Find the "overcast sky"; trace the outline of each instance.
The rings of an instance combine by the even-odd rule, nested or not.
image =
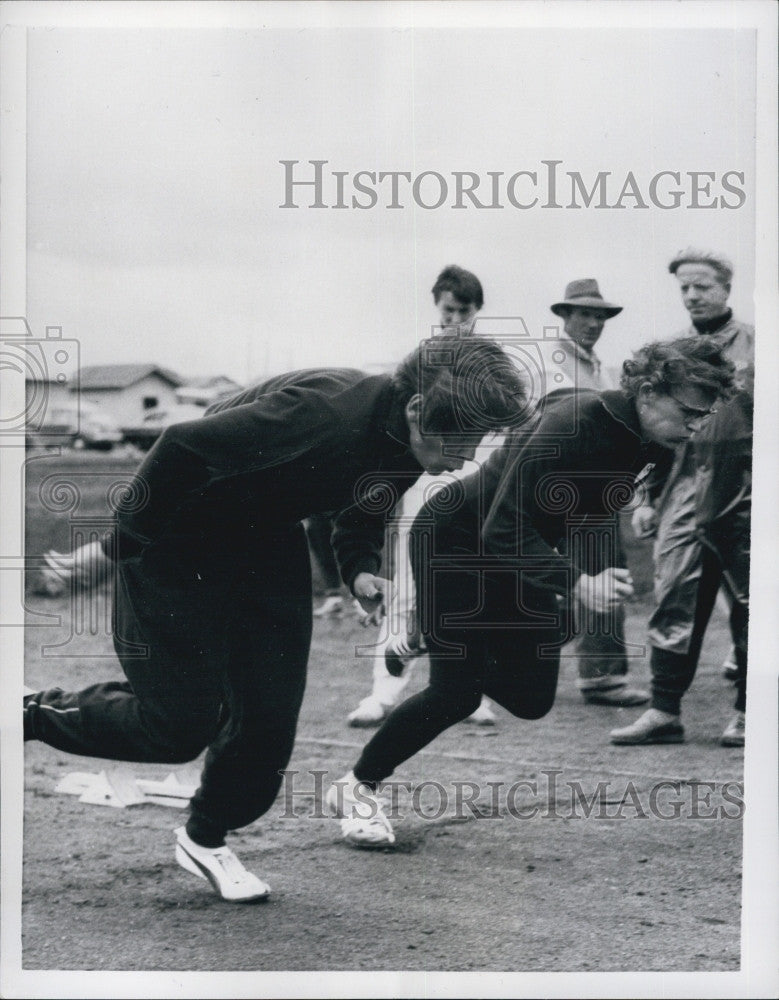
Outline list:
[[[727,252],[737,265],[732,302],[741,318],[754,319],[754,34],[728,30],[627,30],[617,27],[593,30],[389,28],[228,30],[47,28],[30,30],[28,50],[28,315],[36,332],[53,323],[80,340],[83,364],[129,361],[158,362],[191,376],[223,372],[243,381],[274,371],[320,363],[364,365],[396,360],[436,321],[429,289],[442,266],[455,262],[476,272],[486,288],[485,315],[522,315],[533,334],[555,320],[548,308],[572,278],[597,277],[604,295],[626,307],[606,328],[599,353],[612,366],[643,341],[675,333],[687,320],[666,262],[680,248],[692,242]],[[477,209],[420,209],[406,193],[404,209],[386,209],[387,195],[372,210],[284,209],[284,160],[328,160],[327,171],[476,172],[487,191],[487,171],[543,171],[541,160],[562,160],[561,171],[579,171],[589,188],[600,170],[611,171],[609,201],[615,201],[628,171],[634,171],[645,199],[650,177],[662,170],[714,172],[713,194],[721,194],[722,174],[742,171],[746,202],[740,209]]]

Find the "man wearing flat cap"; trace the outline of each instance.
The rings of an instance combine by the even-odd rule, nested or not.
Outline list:
[[[611,731],[611,742],[619,745],[682,742],[681,701],[694,678],[706,629],[720,585],[729,599],[736,693],[734,712],[719,740],[726,747],[744,747],[749,599],[753,387],[755,327],[736,319],[728,305],[734,266],[719,253],[689,247],[673,257],[667,269],[676,279],[692,324],[682,335],[706,337],[717,343],[736,368],[738,392],[718,409],[690,441],[677,448],[671,473],[653,507],[638,507],[633,516],[634,529],[639,537],[655,536],[655,609],[649,622],[648,636],[651,651],[652,705],[633,724]]]
[[[609,390],[613,388],[612,381],[594,350],[607,320],[619,314],[623,307],[605,300],[595,279],[588,278],[571,281],[566,287],[563,298],[551,305],[551,311],[564,320],[564,336],[543,342],[544,349],[551,352],[546,372],[545,394],[557,389]],[[575,609],[576,649],[579,675],[578,684],[586,703],[615,706],[637,706],[649,701],[647,692],[629,687],[627,678],[628,666],[624,635],[625,609],[621,606],[615,611],[602,615],[579,608]],[[616,546],[618,560],[624,565],[619,539],[608,534],[600,543]]]

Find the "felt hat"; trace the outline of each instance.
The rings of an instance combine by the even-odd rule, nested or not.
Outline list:
[[[572,281],[566,287],[563,300],[557,302],[550,306],[551,311],[557,315],[564,315],[565,307],[596,308],[606,313],[608,318],[615,316],[622,311],[622,307],[605,301],[601,294],[596,280],[588,278]]]

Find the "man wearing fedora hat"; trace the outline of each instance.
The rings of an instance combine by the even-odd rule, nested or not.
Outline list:
[[[594,278],[572,280],[566,287],[563,299],[552,304],[551,311],[564,320],[564,332],[562,337],[542,342],[544,348],[554,352],[554,364],[547,367],[548,373],[555,372],[555,381],[548,379],[545,389],[547,393],[559,388],[570,388],[601,391],[613,388],[612,382],[594,349],[603,332],[605,322],[622,312],[622,307],[605,300]],[[579,675],[578,684],[586,703],[615,706],[633,706],[643,704],[650,698],[647,692],[630,687],[627,680],[628,664],[625,647],[624,629],[625,609],[621,606],[615,611],[604,616],[577,606],[575,613],[578,634],[575,643]],[[617,558],[624,563],[619,540],[610,535],[601,542],[606,546],[616,545]]]
[[[610,303],[603,299],[596,279],[573,280],[566,287],[563,299],[550,305],[551,311],[564,320],[563,349],[568,351],[566,358],[557,368],[561,368],[564,375],[575,388],[600,390],[610,388],[611,382],[594,350],[594,346],[601,337],[605,321],[619,314],[623,307]],[[547,385],[548,392],[565,384]],[[552,342],[556,350],[561,346],[558,340]]]

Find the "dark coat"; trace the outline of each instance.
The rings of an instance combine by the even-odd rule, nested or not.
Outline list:
[[[483,547],[486,554],[499,556],[501,567],[516,566],[529,585],[566,596],[583,571],[593,575],[616,563],[615,551],[604,551],[604,545],[582,545],[589,530],[594,539],[611,525],[616,533],[618,511],[636,503],[636,478],[646,478],[658,462],[668,463],[669,451],[642,441],[635,402],[622,391],[562,391],[547,396],[541,420],[530,429],[509,434],[504,447],[485,463]]]
[[[194,551],[207,562],[211,554],[223,560],[225,551],[255,551],[261,561],[263,539],[276,528],[288,526],[317,513],[337,513],[333,542],[343,580],[350,586],[358,572],[379,572],[385,518],[402,494],[423,471],[409,449],[409,436],[403,409],[388,375],[370,376],[352,369],[321,369],[295,372],[269,380],[212,407],[202,419],[171,426],[159,438],[137,471],[132,492],[139,501],[117,515],[119,558],[132,556],[161,539],[167,547]]]

